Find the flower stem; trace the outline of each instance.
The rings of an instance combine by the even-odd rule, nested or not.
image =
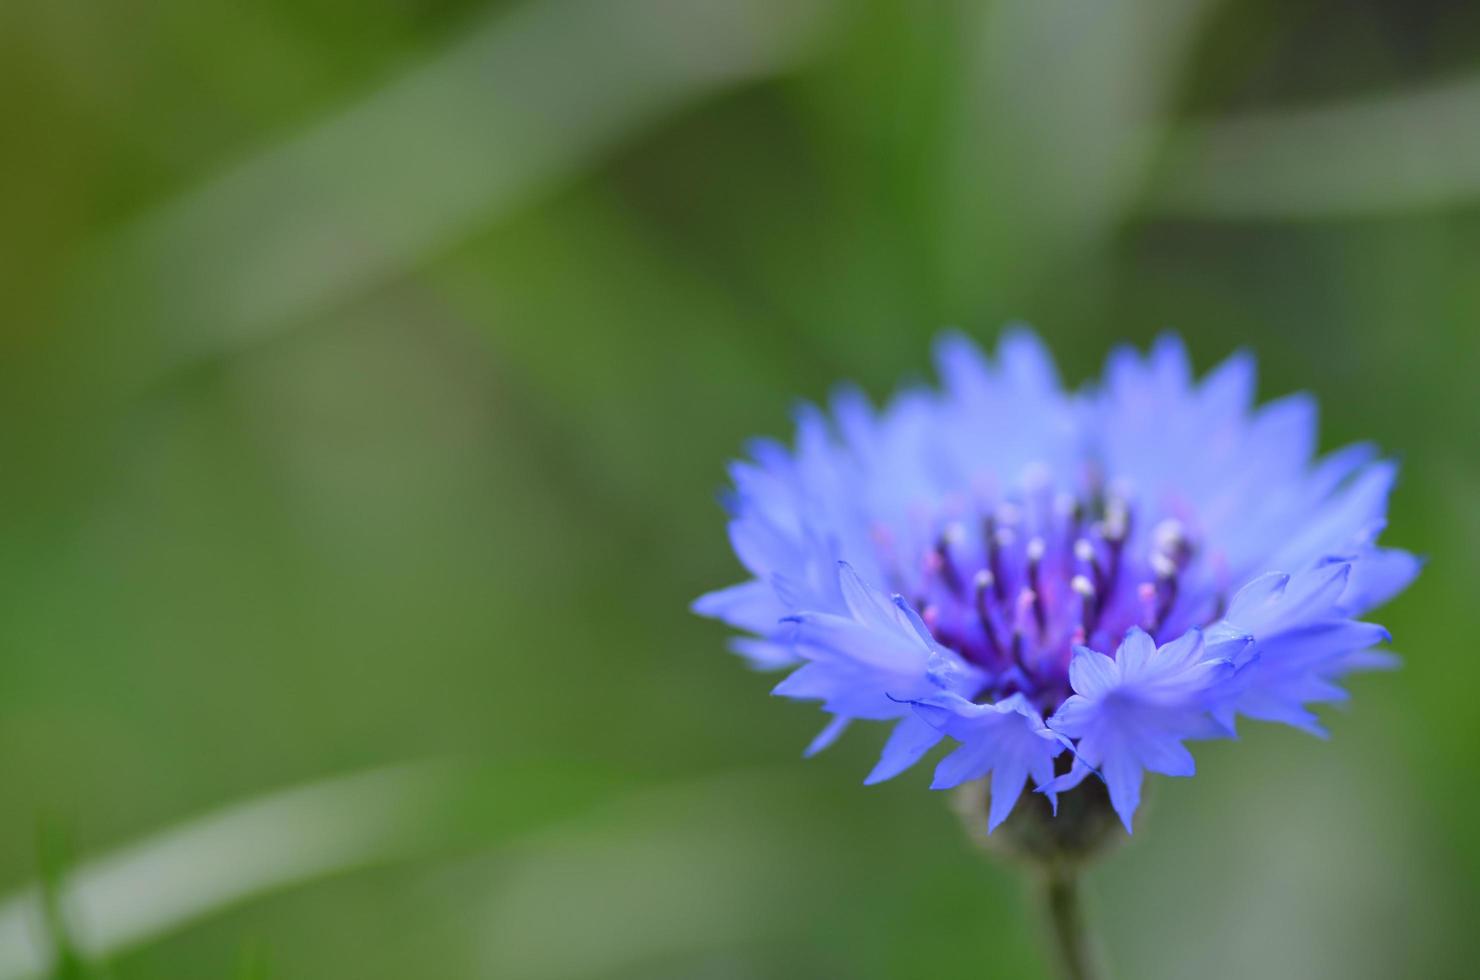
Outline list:
[[[1047,869],[1044,880],[1043,894],[1059,971],[1064,980],[1102,980],[1104,975],[1097,961],[1095,946],[1085,922],[1077,874],[1074,869],[1058,866]]]

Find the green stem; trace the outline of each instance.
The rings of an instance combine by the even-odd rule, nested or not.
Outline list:
[[[1064,980],[1102,980],[1103,973],[1099,968],[1093,942],[1085,922],[1077,875],[1072,869],[1058,867],[1047,870],[1044,885],[1044,897],[1059,970]]]

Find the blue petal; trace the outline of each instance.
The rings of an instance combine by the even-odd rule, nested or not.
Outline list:
[[[910,768],[943,738],[942,733],[917,716],[911,715],[903,718],[895,727],[885,745],[879,761],[864,781],[866,785],[873,785],[892,778]]]
[[[833,744],[849,725],[851,719],[839,716],[833,718],[813,740],[808,746],[804,753],[804,757],[809,758],[821,752]]]
[[[882,593],[868,587],[848,563],[839,561],[838,566],[839,583],[843,599],[853,617],[868,628],[884,631],[896,630],[901,618],[894,604]]]
[[[962,744],[939,763],[931,785],[933,789],[949,789],[973,779],[991,776],[992,786],[988,825],[989,833],[1009,814],[1030,774],[1038,781],[1052,778],[1052,760],[1062,752],[1065,746],[1043,727],[1041,717],[1020,694],[993,705],[975,704],[952,694],[940,694],[916,702],[915,710],[922,719]]]
[[[1156,644],[1149,635],[1141,629],[1133,627],[1126,635],[1116,654],[1115,662],[1119,669],[1120,677],[1128,681],[1139,678],[1157,652]],[[1076,692],[1080,688],[1075,684]]]
[[[1001,762],[991,774],[988,832],[992,832],[1006,819],[1020,798],[1028,778],[1029,761],[1013,755]]]
[[[1111,752],[1101,764],[1101,772],[1110,794],[1112,806],[1121,819],[1127,833],[1133,833],[1133,816],[1139,805],[1143,780],[1143,770],[1134,757],[1124,752]]]
[[[757,633],[769,633],[790,610],[780,602],[769,584],[754,580],[703,595],[693,602],[691,608],[698,615],[718,619],[734,627]]]
[[[1252,404],[1257,380],[1257,369],[1253,357],[1246,352],[1237,352],[1226,359],[1206,376],[1200,386],[1199,395],[1204,405],[1207,417],[1211,419],[1233,419],[1242,418]]]
[[[1351,558],[1351,576],[1341,599],[1343,611],[1350,615],[1359,615],[1385,603],[1404,589],[1416,578],[1423,565],[1422,559],[1405,551],[1390,549],[1371,548]]]
[[[1171,400],[1180,399],[1191,385],[1192,373],[1191,363],[1184,344],[1179,336],[1173,333],[1164,333],[1157,338],[1153,345],[1149,360],[1154,385],[1161,397]]]
[[[749,666],[758,671],[773,671],[796,665],[800,662],[789,644],[781,643],[749,637],[735,637],[728,642],[729,648],[746,660]]]
[[[989,392],[994,384],[986,357],[978,346],[960,331],[951,330],[942,334],[936,342],[934,351],[937,371],[948,392],[964,401],[980,400]]]
[[[997,359],[1004,379],[1010,387],[1022,393],[1031,393],[1047,397],[1056,395],[1061,388],[1057,370],[1051,354],[1036,334],[1022,326],[1014,326],[1003,332],[997,348]]]
[[[1120,679],[1120,672],[1114,660],[1086,647],[1076,647],[1073,652],[1069,673],[1070,682],[1075,692],[1090,697],[1098,697],[1118,683]]]

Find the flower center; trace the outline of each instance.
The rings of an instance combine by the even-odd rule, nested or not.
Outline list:
[[[1067,669],[1074,645],[1085,644],[1103,651],[1113,650],[1128,628],[1139,625],[1154,637],[1174,635],[1191,626],[1213,622],[1221,613],[1226,577],[1216,556],[1209,556],[1173,508],[1137,506],[1124,494],[1062,494],[1050,501],[1004,503],[969,518],[954,517],[924,522],[923,553],[912,569],[903,568],[889,547],[893,536],[876,534],[886,566],[894,570],[895,588],[912,602],[938,642],[989,673],[995,681],[981,696],[992,701],[1020,690],[1048,710],[1068,694]]]

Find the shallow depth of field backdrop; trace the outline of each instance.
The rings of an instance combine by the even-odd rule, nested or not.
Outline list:
[[[1248,723],[1242,745],[1201,744],[1196,780],[1155,779],[1136,840],[1089,878],[1118,977],[1470,977],[1479,958],[1480,794],[1480,662],[1480,7],[1439,2],[959,2],[804,0],[260,0],[10,0],[0,10],[0,980],[36,975],[45,947],[108,953],[106,964],[62,962],[69,977],[598,978],[1038,977],[1044,968],[1017,877],[976,859],[923,768],[883,787],[861,787],[882,733],[856,732],[816,761],[799,757],[823,716],[779,699],[723,647],[724,630],[686,612],[693,595],[739,579],[715,499],[726,461],[751,433],[788,434],[790,405],[854,378],[876,396],[928,370],[928,338],[948,324],[988,341],[1010,319],[1036,324],[1075,383],[1096,370],[1111,343],[1180,329],[1202,370],[1240,345],[1259,354],[1263,398],[1304,388],[1321,398],[1325,446],[1368,436],[1405,459],[1390,539],[1431,557],[1421,581],[1384,614],[1406,667],[1356,680],[1351,708],[1326,712],[1332,741]],[[30,887],[61,880],[63,921],[41,928]]]

